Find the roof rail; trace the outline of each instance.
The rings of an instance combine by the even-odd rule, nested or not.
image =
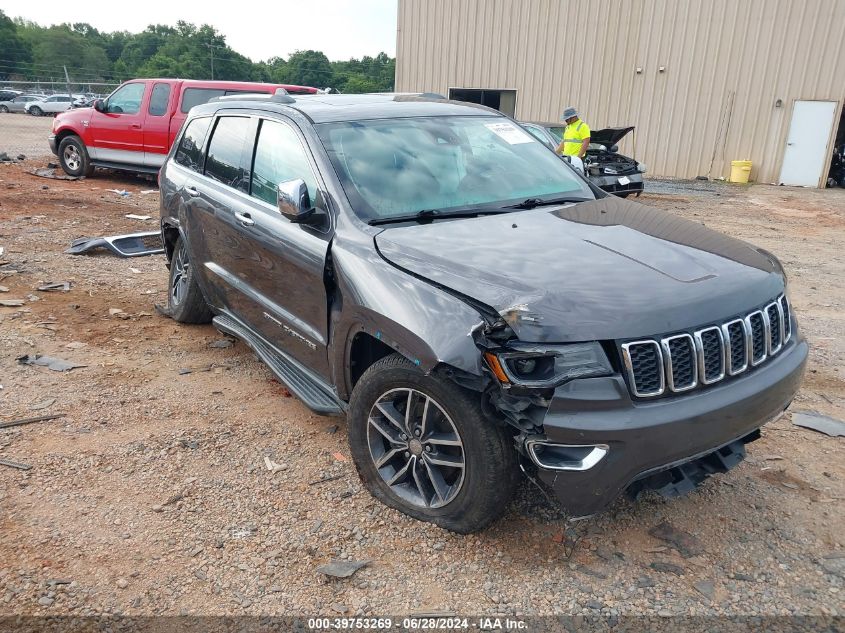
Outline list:
[[[423,98],[443,100],[447,100],[447,98],[441,94],[430,92],[425,92],[418,95]]]

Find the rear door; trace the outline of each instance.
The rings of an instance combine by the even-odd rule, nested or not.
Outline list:
[[[207,146],[202,173],[185,181],[186,227],[191,258],[196,273],[214,305],[247,322],[250,306],[247,300],[242,277],[250,254],[250,247],[237,215],[247,195],[249,179],[249,138],[254,140],[254,122],[249,115],[228,114],[215,118]]]
[[[92,111],[89,128],[93,144],[87,148],[92,159],[101,161],[140,165],[144,165],[144,149],[143,126],[145,114],[143,107],[148,99],[148,82],[130,82],[120,87],[105,100],[105,112]]]
[[[163,164],[170,146],[170,104],[172,96],[172,84],[168,82],[154,82],[151,89],[150,96],[146,106],[143,127],[143,140],[144,164],[151,167],[159,167]]]

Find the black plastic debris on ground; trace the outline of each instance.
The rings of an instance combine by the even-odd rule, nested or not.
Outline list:
[[[16,359],[20,364],[29,365],[44,366],[53,371],[63,372],[78,368],[86,367],[86,365],[77,363],[59,358],[41,355],[24,355]]]
[[[72,181],[79,180],[79,178],[63,174],[57,174],[55,168],[39,168],[28,173],[43,178]]]
[[[104,248],[121,257],[131,257],[144,256],[163,253],[164,249],[159,230],[139,233],[91,238],[92,237],[83,237],[73,241],[70,248],[64,251],[67,254],[86,254],[101,248]]]
[[[795,411],[792,415],[792,421],[793,425],[817,431],[832,437],[845,436],[845,422],[834,418],[810,411]]]

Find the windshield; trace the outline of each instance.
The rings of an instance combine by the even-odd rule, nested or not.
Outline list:
[[[450,116],[358,121],[320,124],[315,126],[356,213],[366,221],[402,216],[425,210],[445,211],[473,207],[501,206],[528,198],[559,197],[593,199],[592,191],[562,160],[520,127],[503,117]]]
[[[558,142],[562,141],[563,135],[565,128],[563,127],[549,127],[548,130],[555,138]]]

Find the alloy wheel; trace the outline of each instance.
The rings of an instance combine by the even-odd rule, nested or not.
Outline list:
[[[67,145],[63,153],[63,157],[65,164],[69,170],[74,171],[78,170],[81,166],[82,160],[78,148],[74,145]]]
[[[434,399],[424,393],[411,388],[401,388],[387,391],[377,399],[368,416],[367,439],[371,458],[381,478],[395,494],[411,505],[424,508],[438,508],[450,503],[460,491],[464,481],[465,469],[464,449],[460,435],[448,414]]]
[[[175,306],[181,304],[188,290],[188,278],[189,262],[185,248],[182,245],[177,251],[171,263],[172,271],[172,279],[170,293],[171,304]]]

